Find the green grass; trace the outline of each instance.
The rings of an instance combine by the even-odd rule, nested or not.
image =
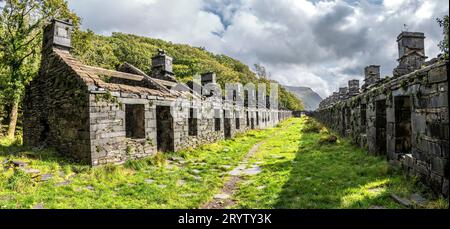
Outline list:
[[[0,162],[18,160],[28,163],[28,168],[38,169],[43,174],[52,174],[50,181],[40,182],[38,177],[34,177],[19,170],[10,168],[5,170],[0,165],[0,208],[31,208],[42,203],[45,208],[81,209],[102,208],[131,208],[135,209],[148,208],[154,209],[169,208],[197,208],[212,199],[213,195],[219,193],[225,181],[229,179],[228,172],[236,167],[254,144],[264,141],[255,155],[249,160],[250,164],[259,162],[263,172],[254,176],[244,177],[235,196],[238,204],[234,208],[368,208],[372,206],[382,206],[388,208],[402,208],[389,197],[390,192],[406,197],[413,193],[419,193],[433,200],[427,208],[448,208],[448,203],[444,199],[433,197],[426,188],[420,186],[412,179],[406,179],[401,172],[390,168],[387,162],[382,158],[367,155],[364,151],[352,145],[345,139],[340,139],[335,143],[319,140],[330,136],[330,132],[310,120],[304,119],[290,119],[274,128],[258,131],[251,131],[228,140],[177,153],[159,154],[152,158],[134,161],[129,161],[122,165],[110,165],[93,168],[75,163],[57,155],[53,149],[33,149],[22,147],[20,138],[15,140],[0,139]],[[178,165],[166,159],[175,157],[185,161]],[[59,185],[68,180],[71,184]],[[154,183],[147,183],[150,178]]]
[[[368,155],[367,152],[352,144],[346,139],[339,139],[337,143],[329,143],[319,139],[328,139],[330,132],[309,118],[297,119],[276,138],[271,138],[262,145],[250,163],[259,162],[262,169],[262,173],[246,179],[239,184],[239,190],[235,197],[238,203],[234,208],[260,208],[269,209],[273,208],[292,209],[327,209],[384,207],[385,208],[403,208],[390,197],[391,193],[404,197],[408,197],[413,193],[418,193],[432,200],[425,208],[448,208],[448,201],[440,197],[433,196],[427,188],[423,187],[413,178],[406,178],[401,171],[390,167],[388,163],[384,158]]]
[[[42,174],[52,174],[53,178],[46,182],[41,182],[17,169],[9,169],[3,172],[3,166],[0,166],[0,208],[31,208],[39,204],[43,204],[45,208],[80,208],[85,209],[102,208],[197,208],[209,200],[223,185],[227,172],[232,169],[238,164],[253,145],[271,135],[277,128],[258,131],[251,131],[234,139],[206,145],[195,150],[186,150],[178,153],[164,154],[159,154],[155,157],[136,161],[129,161],[122,165],[111,165],[94,168],[77,164],[58,156],[52,149],[30,149],[20,146],[21,141],[0,140],[0,162],[7,160],[18,160],[29,163],[27,167],[40,170]],[[178,167],[168,163],[166,159],[174,156],[179,157],[185,161],[184,165]],[[70,179],[71,184],[62,186],[57,184]],[[152,184],[146,183],[147,179],[155,180]]]

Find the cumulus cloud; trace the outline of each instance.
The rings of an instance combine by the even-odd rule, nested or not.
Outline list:
[[[422,0],[369,0],[365,1],[349,0],[326,1],[322,0],[129,0],[69,0],[69,6],[83,18],[83,27],[91,29],[99,33],[106,34],[117,31],[142,35],[205,47],[213,52],[226,54],[238,59],[251,66],[255,63],[263,64],[272,73],[272,77],[284,84],[296,86],[309,86],[324,97],[346,84],[349,79],[362,79],[363,69],[366,65],[375,64],[382,65],[382,75],[390,75],[398,57],[396,39],[401,30],[420,31],[426,33],[426,55],[433,57],[440,53],[436,45],[442,38],[441,31],[434,19],[449,13],[447,0],[430,1]]]

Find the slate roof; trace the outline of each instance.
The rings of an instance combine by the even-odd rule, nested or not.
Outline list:
[[[152,78],[139,69],[130,64],[125,63],[124,66],[130,73],[105,69],[103,68],[89,66],[82,63],[71,55],[69,51],[56,48],[52,49],[56,55],[60,57],[62,61],[68,65],[85,83],[90,89],[100,91],[105,90],[113,92],[122,92],[140,94],[146,94],[150,95],[170,98],[185,97],[189,97],[196,96],[191,91],[187,90],[179,91],[170,89],[178,84],[176,83],[153,78]],[[113,78],[128,81],[135,81],[142,86],[130,85],[125,83],[109,82],[105,82],[104,78]],[[189,89],[186,84],[185,87]]]

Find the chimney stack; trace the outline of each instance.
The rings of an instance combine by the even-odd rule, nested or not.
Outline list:
[[[427,58],[425,55],[424,41],[425,37],[424,33],[418,32],[402,32],[397,38],[398,47],[399,53],[399,57],[398,61],[399,63],[398,67],[394,69],[393,75],[396,77],[410,73],[421,68]]]
[[[169,81],[176,82],[176,80],[174,76],[172,63],[173,59],[166,54],[164,50],[160,49],[159,49],[157,55],[152,58],[152,77],[158,79]]]
[[[359,80],[352,80],[348,81],[349,94],[350,96],[354,96],[358,94],[359,94]]]
[[[61,20],[53,19],[50,24],[46,26],[44,30],[43,47],[43,51],[47,51],[55,47],[64,50],[70,51],[71,47],[71,35],[73,27],[71,20],[65,21]]]
[[[372,85],[376,83],[380,80],[380,66],[376,65],[372,65],[365,67],[364,71],[365,75],[365,82],[363,88],[367,88]]]
[[[216,84],[216,73],[212,72],[207,72],[209,73],[205,73],[201,75],[201,82],[202,86],[204,86],[211,83],[212,84]]]
[[[344,100],[348,98],[348,88],[346,87],[342,87],[340,88],[339,89],[339,100]]]

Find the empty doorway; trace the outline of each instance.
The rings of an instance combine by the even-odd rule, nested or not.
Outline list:
[[[386,130],[387,126],[386,115],[386,100],[379,100],[381,101],[376,101],[375,107],[376,111],[376,117],[375,121],[376,131],[376,148],[377,154],[382,155],[386,155],[387,149],[387,143]]]
[[[163,152],[173,152],[174,150],[174,135],[173,122],[173,118],[170,111],[170,107],[168,106],[157,106],[156,108],[157,126],[157,143],[158,151]]]
[[[224,130],[225,138],[231,138],[231,119],[230,117],[226,117],[226,112],[224,109],[223,113],[224,117]]]
[[[395,152],[398,154],[406,154],[410,153],[411,149],[411,138],[412,134],[411,123],[411,100],[409,96],[399,96],[394,98],[395,102]]]

